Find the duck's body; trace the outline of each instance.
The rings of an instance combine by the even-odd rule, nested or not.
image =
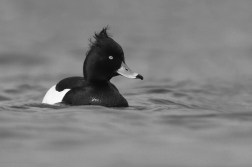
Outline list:
[[[121,95],[116,87],[111,83],[110,82],[93,84],[87,84],[84,78],[82,77],[71,77],[62,80],[58,84],[53,86],[47,93],[44,98],[43,102],[49,104],[64,103],[70,105],[98,105],[110,107],[126,107],[129,105],[128,104],[125,98]]]
[[[144,79],[140,74],[134,73],[129,69],[125,63],[124,58],[123,51],[120,45],[107,35],[105,27],[99,34],[95,34],[96,42],[91,42],[91,46],[88,52],[85,60],[83,69],[84,77],[74,77],[66,78],[62,80],[58,83],[49,89],[44,98],[42,102],[43,103],[51,104],[62,103],[69,105],[99,105],[109,107],[127,107],[128,103],[126,99],[121,95],[116,87],[110,81],[111,78],[118,75],[122,75],[129,78],[135,78]]]

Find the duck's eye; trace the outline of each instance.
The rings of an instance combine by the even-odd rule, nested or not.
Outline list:
[[[112,60],[113,58],[113,56],[109,56],[109,59]]]

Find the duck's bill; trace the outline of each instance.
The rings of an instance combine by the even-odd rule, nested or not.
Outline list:
[[[122,62],[121,66],[117,71],[117,73],[125,77],[133,79],[139,79],[143,80],[143,76],[139,74],[134,72],[123,62]]]

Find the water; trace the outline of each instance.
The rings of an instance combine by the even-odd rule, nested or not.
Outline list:
[[[159,84],[147,83],[128,90],[121,91],[130,104],[130,108],[109,108],[98,106],[56,107],[41,104],[36,100],[30,100],[39,98],[45,88],[41,85],[17,85],[12,89],[5,89],[1,95],[0,122],[0,134],[1,162],[2,166],[246,166],[252,164],[250,156],[252,152],[251,143],[252,116],[251,107],[252,93],[249,88],[235,89],[229,86],[221,87],[193,85],[189,82],[179,83],[174,83],[170,81],[160,81]]]
[[[176,166],[181,167],[252,166],[252,139],[252,65],[251,53],[252,39],[251,1],[195,1],[148,1],[144,4],[140,1],[119,1],[109,0],[101,2],[95,1],[69,0],[35,0],[31,1],[23,0],[0,1],[0,147],[0,167],[38,167],[51,166],[58,167],[81,166],[104,167],[159,167]],[[126,108],[108,108],[100,106],[86,106],[64,107],[52,106],[41,104],[43,96],[50,87],[65,77],[82,75],[82,64],[88,47],[88,39],[97,31],[109,24],[115,41],[121,44],[125,52],[126,63],[133,70],[143,75],[145,79],[141,81],[117,77],[112,80],[129,103],[130,107]]]

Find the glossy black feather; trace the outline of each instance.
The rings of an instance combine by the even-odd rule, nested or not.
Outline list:
[[[70,78],[66,78],[57,83],[56,88],[57,92],[58,90],[59,92],[64,90],[65,89],[71,89],[79,87],[82,87],[86,85],[86,83],[83,77],[68,77]]]
[[[101,85],[96,85],[94,84],[81,87],[77,87],[70,90],[64,97],[62,101],[67,104],[72,105],[99,105],[109,107],[128,107],[128,103],[125,98],[121,95],[117,89],[112,83],[108,82],[105,85],[105,83]]]

